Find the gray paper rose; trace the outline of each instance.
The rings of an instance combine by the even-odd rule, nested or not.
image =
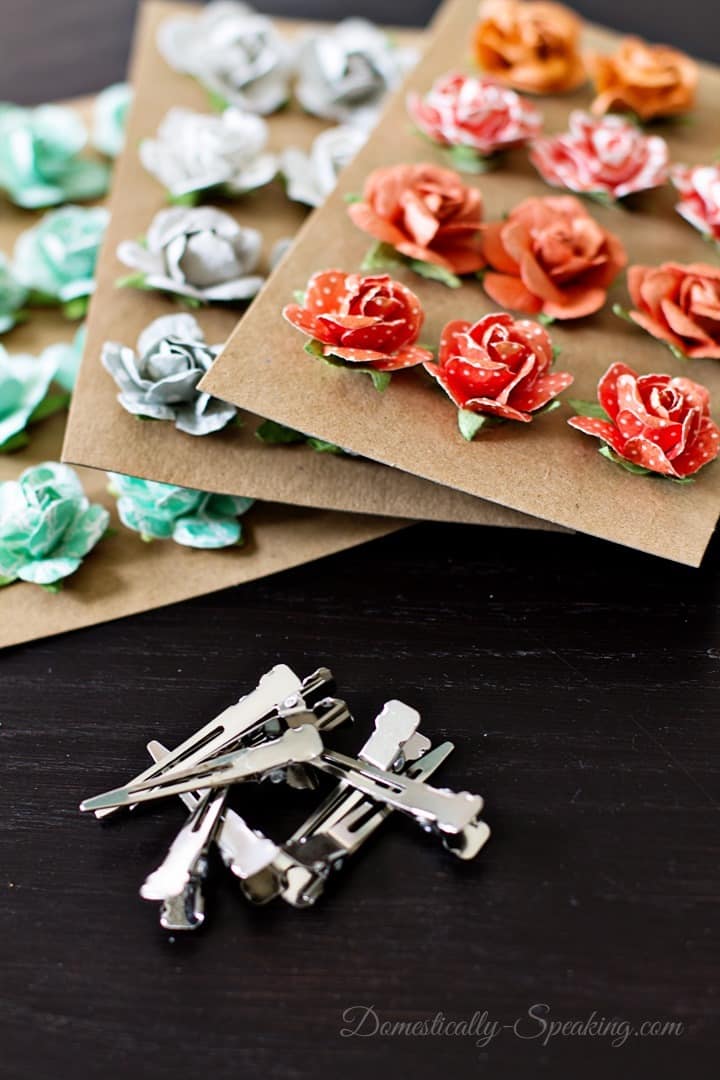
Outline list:
[[[384,97],[416,63],[418,55],[415,50],[396,47],[383,31],[366,19],[350,18],[340,22],[332,30],[310,35],[301,42],[296,61],[298,74],[296,96],[305,110],[314,115],[344,123],[351,123],[367,129],[374,124]]]
[[[230,0],[218,0],[207,5],[200,15],[169,18],[160,25],[157,37],[158,48],[170,66],[179,71],[195,76],[210,92],[220,105],[234,105],[251,112],[267,115],[283,106],[290,98],[291,50],[279,35],[270,19],[258,14],[248,5]]]
[[[222,186],[231,195],[243,194],[267,184],[273,180],[277,171],[277,158],[265,151],[268,136],[267,125],[262,118],[235,108],[228,108],[222,115],[198,113],[184,108],[172,108],[161,122],[154,138],[142,140],[139,152],[143,166],[160,181],[174,199],[191,201],[203,191]]]
[[[199,303],[246,301],[257,295],[265,279],[254,273],[260,257],[261,235],[257,230],[241,226],[229,215],[215,208],[204,206],[195,208],[175,207],[158,212],[152,221],[144,242],[122,242],[117,249],[118,259],[137,273],[121,280],[120,284],[166,291]]]
[[[220,430],[237,415],[235,407],[198,390],[197,385],[221,350],[222,345],[207,346],[201,327],[190,314],[175,314],[157,318],[141,333],[135,350],[116,342],[105,342],[100,359],[121,390],[117,400],[129,413],[156,420],[172,420],[179,430],[191,435],[204,435]]]
[[[368,135],[362,129],[348,125],[340,125],[321,132],[314,140],[309,154],[295,147],[287,147],[281,154],[281,170],[285,179],[288,198],[313,207],[321,205],[327,196],[335,187],[339,173],[352,159],[365,142]]]

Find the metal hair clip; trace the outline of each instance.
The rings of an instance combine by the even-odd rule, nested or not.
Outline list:
[[[278,665],[263,677],[254,691],[224,711],[178,746],[163,760],[145,770],[116,792],[147,787],[148,782],[204,761],[233,746],[246,747],[270,740],[284,730],[306,724],[313,724],[322,730],[329,730],[352,718],[347,705],[338,699],[318,696],[319,692],[332,684],[333,675],[323,667],[302,681],[286,665]],[[99,801],[101,796],[84,800],[79,807],[85,811],[94,810],[97,817],[103,817],[118,807],[135,805],[124,800],[119,802]],[[315,786],[311,780],[305,780],[297,766],[291,765],[285,776],[292,786]]]

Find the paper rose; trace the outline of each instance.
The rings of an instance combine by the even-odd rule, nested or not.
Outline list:
[[[172,108],[161,123],[154,139],[146,139],[141,142],[139,152],[143,166],[166,187],[174,199],[190,201],[201,192],[214,188],[223,188],[231,195],[239,195],[266,185],[273,180],[277,171],[277,158],[265,151],[268,133],[267,125],[261,117],[230,107],[220,115],[204,114],[182,108]]]
[[[597,95],[591,110],[599,115],[611,111],[628,111],[634,113],[643,121],[685,113],[693,107],[698,79],[698,68],[693,60],[681,52],[663,45],[651,45],[637,37],[629,37],[622,40],[616,52],[612,56],[596,55],[591,64]]]
[[[132,98],[132,89],[128,83],[117,83],[107,87],[97,95],[94,101],[91,139],[93,147],[107,157],[114,158],[118,156],[125,143],[125,129],[128,111]]]
[[[72,341],[68,343],[58,343],[47,347],[41,356],[54,365],[53,381],[70,394],[74,389],[85,345],[86,335],[86,326],[84,322],[78,329]]]
[[[64,202],[98,198],[107,191],[109,175],[106,165],[78,157],[87,140],[87,134],[81,119],[70,109],[49,105],[33,109],[4,104],[0,106],[0,190],[4,190],[12,201],[23,208],[34,209],[56,205]]]
[[[652,374],[641,376],[623,363],[614,363],[598,382],[598,406],[593,403],[571,402],[585,414],[572,417],[568,423],[578,430],[601,439],[604,443],[600,453],[634,473],[656,473],[678,480],[686,479],[717,457],[720,449],[720,431],[710,416],[708,391],[705,387],[686,378],[674,378],[667,374]]]
[[[295,303],[284,307],[283,316],[295,327],[312,339],[305,348],[311,354],[370,372],[377,390],[386,388],[392,372],[432,360],[432,352],[416,345],[424,318],[419,300],[409,289],[385,275],[347,274],[339,270],[328,270],[312,275],[301,303]]]
[[[24,470],[17,481],[0,482],[0,584],[6,585],[19,579],[41,585],[52,591],[57,591],[61,580],[77,571],[88,552],[102,539],[108,527],[110,513],[101,505],[89,503],[76,473],[70,467],[54,462],[47,462]]]
[[[681,358],[698,358],[720,359],[720,268],[702,263],[685,265],[669,262],[655,267],[633,265],[628,268],[628,285],[634,308],[627,314],[630,319],[649,333],[665,343]],[[621,309],[617,307],[616,314],[624,315]]]
[[[566,372],[551,372],[553,349],[547,329],[529,319],[516,321],[507,313],[494,313],[485,316],[474,324],[466,321],[452,321],[442,331],[438,362],[425,363],[425,368],[445,391],[457,407],[459,428],[465,438],[470,439],[486,424],[489,418],[530,422],[534,414],[551,406],[556,395],[573,383],[573,376]]]
[[[581,111],[573,111],[570,116],[568,133],[538,139],[533,144],[530,159],[545,181],[552,186],[609,200],[621,199],[631,194],[663,185],[668,177],[669,152],[667,144],[661,136],[647,136],[634,124],[617,115],[595,118]]]
[[[691,167],[679,165],[671,169],[671,179],[680,196],[676,209],[679,214],[703,235],[720,242],[720,165],[714,165]]]
[[[580,52],[581,21],[571,10],[561,4],[546,2],[523,2],[519,0],[491,0],[483,7],[481,20],[476,27],[474,35],[474,56],[480,68],[518,90],[532,93],[549,94],[573,90],[585,81],[586,75]]]
[[[408,94],[407,105],[409,113],[420,132],[439,145],[451,148],[452,163],[462,171],[483,171],[485,159],[497,153],[522,144],[538,135],[542,127],[542,116],[536,107],[509,88],[501,85],[492,78],[479,78],[452,72],[438,78],[425,96],[414,93]]]
[[[599,310],[606,301],[607,289],[628,260],[620,239],[599,225],[576,198],[569,195],[527,199],[519,204],[504,221],[487,225],[483,235],[485,256],[491,268],[483,277],[483,285],[489,296],[499,305],[528,314],[541,314],[550,319],[571,319],[589,315]]]
[[[23,308],[28,298],[28,291],[15,276],[12,269],[5,256],[0,252],[0,335],[6,332],[22,320]]]
[[[87,305],[86,299],[93,291],[97,257],[109,216],[108,211],[101,207],[85,208],[69,205],[48,213],[37,224],[20,235],[15,245],[13,267],[15,275],[24,286],[45,300],[63,304],[69,317],[83,317]]]
[[[27,444],[28,438],[25,434],[25,427],[35,419],[40,419],[39,414],[56,371],[56,359],[46,351],[40,358],[25,354],[10,354],[0,345],[0,452],[12,451]]]
[[[405,257],[413,271],[436,278],[451,286],[460,285],[457,275],[473,273],[484,266],[481,235],[483,205],[480,190],[465,185],[458,173],[430,164],[392,166],[376,169],[367,177],[362,200],[348,206],[348,213],[356,226],[376,239],[383,247],[369,255],[367,268],[374,269],[392,262],[393,251]]]
[[[222,106],[230,105],[259,114],[270,114],[286,104],[290,96],[289,84],[292,62],[290,48],[279,35],[270,19],[258,14],[248,5],[227,0],[216,0],[207,5],[199,15],[168,18],[161,23],[157,37],[158,48],[170,66],[179,71],[195,76]]]
[[[131,414],[156,420],[171,420],[179,430],[191,435],[205,435],[225,427],[237,414],[236,408],[197,389],[197,385],[221,350],[222,345],[207,346],[201,327],[190,314],[176,314],[158,317],[140,334],[135,350],[116,342],[105,342],[100,360],[121,390],[117,401]]]
[[[118,259],[137,273],[121,280],[119,284],[165,291],[198,303],[247,301],[257,294],[265,279],[253,273],[260,258],[261,236],[257,230],[240,226],[231,216],[213,207],[204,206],[195,208],[176,207],[159,211],[152,220],[144,242],[127,241],[120,244],[117,251]]]
[[[281,153],[280,168],[286,183],[287,194],[290,199],[313,207],[321,205],[327,196],[335,187],[339,173],[352,159],[365,142],[368,135],[359,128],[348,125],[341,125],[323,131],[315,138],[308,154],[295,147],[288,147]]]
[[[242,544],[242,528],[238,519],[253,505],[254,499],[207,493],[192,489],[112,473],[108,473],[110,491],[117,499],[118,513],[123,524],[128,528],[139,533],[143,540],[170,539],[184,546],[205,549],[216,549]]]
[[[325,119],[354,124],[367,130],[374,125],[384,96],[396,86],[417,61],[417,50],[396,47],[383,30],[365,19],[348,17],[330,30],[308,35],[299,45],[297,59],[298,79],[295,90],[299,102],[308,113]]]

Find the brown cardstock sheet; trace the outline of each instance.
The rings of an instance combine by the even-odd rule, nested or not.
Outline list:
[[[101,541],[59,593],[51,595],[35,584],[17,582],[0,589],[0,648],[133,614],[259,578],[354,546],[392,532],[403,524],[386,517],[347,514],[269,504],[258,504],[244,516],[246,546],[214,551],[191,550],[170,542],[143,543],[139,535],[121,525],[115,512],[115,500],[108,493],[105,473],[90,469],[78,470],[89,499],[110,508],[115,534]],[[0,455],[0,482],[14,479],[26,468],[46,460],[58,460],[67,416],[59,414],[30,428],[30,444],[18,453]],[[71,340],[76,329],[55,310],[33,310],[29,320],[0,339],[9,352],[38,354],[50,343]],[[9,253],[19,232],[32,224],[37,216],[14,208],[4,201],[0,205],[0,250]],[[86,117],[90,107],[72,102]]]
[[[383,395],[374,391],[369,381],[306,356],[301,335],[281,318],[281,309],[314,271],[329,268],[358,270],[372,241],[349,221],[345,196],[360,192],[371,169],[396,163],[428,161],[448,164],[441,151],[414,133],[404,105],[407,90],[426,91],[436,77],[456,67],[471,71],[470,34],[478,13],[477,0],[450,0],[437,15],[423,59],[388,105],[368,144],[345,171],[335,192],[309,221],[201,385],[226,400],[345,446],[356,452],[431,480],[588,533],[690,565],[699,565],[720,511],[720,465],[709,466],[690,486],[630,474],[599,457],[597,441],[572,430],[565,421],[573,412],[569,405],[528,425],[507,424],[487,431],[468,444],[457,431],[454,405],[414,371],[399,375]],[[720,411],[720,364],[715,360],[680,362],[660,343],[611,314],[613,301],[630,304],[623,278],[612,289],[605,310],[593,317],[551,327],[552,340],[563,349],[557,366],[575,373],[575,384],[563,397],[594,399],[598,378],[611,362],[622,361],[641,371],[688,375],[709,387]],[[717,253],[674,211],[675,193],[669,185],[642,197],[641,209],[590,207],[592,215],[624,240],[631,263],[657,264],[669,259],[684,262],[717,262]],[[687,123],[668,123],[657,129],[668,139],[672,161],[695,164],[714,160],[719,145],[720,69],[702,65],[698,102]],[[476,319],[497,308],[476,280],[455,291],[402,270],[396,275],[418,293],[428,316],[421,340],[437,343],[443,325],[450,319]],[[520,148],[495,171],[466,180],[483,190],[486,220],[497,220],[525,197],[558,194],[543,183]],[[570,110],[590,105],[590,86],[574,94],[539,99],[549,133],[565,130]],[[596,27],[586,27],[584,45],[603,51],[613,51],[619,35]]]
[[[178,302],[159,293],[116,288],[116,279],[127,272],[114,255],[119,241],[142,236],[154,214],[168,204],[165,190],[141,165],[137,150],[141,138],[151,136],[171,105],[210,111],[207,94],[197,80],[173,71],[156,50],[156,29],[163,20],[179,13],[192,14],[194,6],[154,1],[143,5],[137,27],[131,71],[135,97],[128,120],[126,148],[116,164],[110,201],[111,221],[99,260],[96,291],[90,307],[85,357],[71,409],[63,456],[69,462],[207,490],[246,495],[273,501],[329,509],[468,523],[544,528],[552,527],[517,513],[371,462],[314,451],[306,446],[266,446],[254,437],[259,418],[245,414],[243,428],[231,427],[211,436],[193,437],[177,431],[171,423],[141,423],[118,406],[116,386],[99,361],[103,341],[115,339],[134,346],[139,333],[153,318],[182,308]],[[263,231],[265,260],[277,239],[296,234],[308,211],[287,199],[279,181],[243,199],[217,204],[241,221]],[[314,137],[328,125],[291,106],[268,119],[272,150],[293,144],[308,149]],[[242,312],[237,307],[217,306],[194,312],[211,343],[227,340]],[[316,24],[277,22],[291,37]],[[405,43],[420,43],[420,32],[400,31],[399,36]]]

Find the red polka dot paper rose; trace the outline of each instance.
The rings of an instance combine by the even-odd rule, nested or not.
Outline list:
[[[615,309],[617,314],[626,316],[653,336],[664,342],[681,359],[720,359],[720,268],[707,264],[682,265],[674,263],[666,263],[656,267],[634,265],[628,269],[628,286],[635,309],[625,314],[619,306]]]
[[[432,352],[416,344],[425,317],[417,296],[402,284],[383,274],[347,274],[339,270],[327,270],[313,275],[301,302],[286,306],[282,314],[292,325],[306,334],[311,340],[305,350],[314,355],[370,374],[377,389],[385,389],[393,372],[432,360]]]
[[[368,256],[363,268],[373,270],[391,266],[401,256],[416,273],[439,280],[453,288],[461,285],[458,275],[474,273],[484,265],[481,236],[483,205],[480,191],[465,184],[456,172],[430,164],[416,164],[375,169],[367,178],[362,199],[351,204],[347,209],[354,224],[379,242]]]
[[[632,472],[641,474],[656,473],[675,480],[685,480],[718,456],[720,448],[720,430],[710,417],[708,389],[686,378],[674,378],[667,374],[652,374],[641,376],[623,363],[614,363],[598,383],[598,406],[593,403],[571,402],[586,415],[573,416],[567,423],[585,433],[603,440],[602,454]]]
[[[552,399],[574,381],[568,372],[551,372],[553,349],[549,334],[544,327],[530,320],[515,320],[508,313],[494,313],[485,316],[474,324],[464,321],[454,321],[447,324],[442,333],[438,363],[428,362],[424,367],[437,381],[458,408],[458,425],[463,436],[470,440],[490,419],[530,422],[534,413],[552,406]]]
[[[407,105],[409,113],[420,131],[438,145],[449,148],[453,165],[461,171],[482,173],[488,166],[488,159],[497,153],[522,144],[538,135],[542,127],[542,115],[535,106],[512,90],[489,78],[467,76],[452,72],[438,78],[425,96],[414,93],[408,95]]]
[[[720,165],[689,167],[680,165],[671,169],[671,178],[680,195],[680,200],[676,206],[677,212],[696,229],[704,235],[720,243]]]
[[[613,115],[598,119],[578,110],[571,113],[568,132],[557,136],[542,138],[534,142],[530,156],[532,162],[545,181],[551,185],[592,196],[602,201],[615,201],[634,193],[663,185],[668,177],[668,146],[661,136],[647,136],[636,126],[620,116]]]
[[[568,195],[540,198],[530,198],[520,203],[504,221],[489,224],[484,227],[484,253],[491,270],[485,273],[483,282],[486,292],[499,305],[531,315],[541,314],[550,319],[570,319],[589,315],[599,310],[606,301],[607,289],[627,261],[625,250],[619,239],[596,222],[576,198]]]

